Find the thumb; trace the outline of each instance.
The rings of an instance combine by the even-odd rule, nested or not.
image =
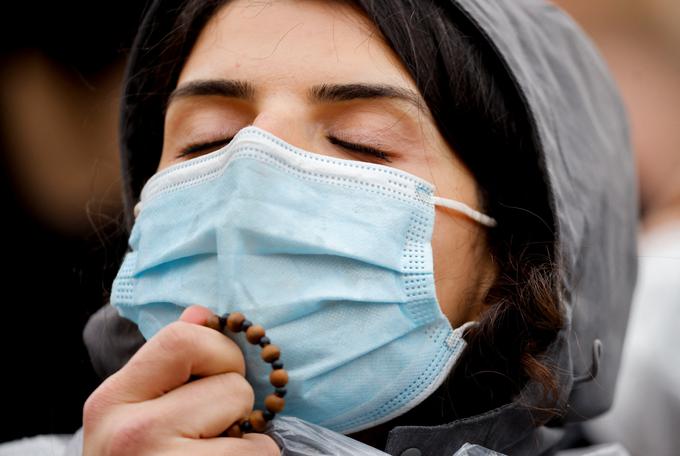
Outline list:
[[[184,310],[179,319],[181,321],[202,325],[205,324],[209,317],[213,316],[214,314],[211,310],[203,306],[197,305],[192,305]]]

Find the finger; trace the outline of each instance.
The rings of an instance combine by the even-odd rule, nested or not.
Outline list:
[[[230,372],[235,372],[245,376],[245,362],[242,352],[232,340],[212,329],[187,322],[177,321],[163,328],[142,347],[120,371],[110,377],[99,387],[114,396],[113,402],[139,402],[159,397],[168,392],[189,381],[191,375],[201,377]]]
[[[212,311],[205,307],[197,305],[192,305],[184,310],[179,320],[200,325],[204,325],[208,318],[214,315]]]
[[[242,438],[228,438],[228,437],[205,439],[184,439],[178,444],[173,444],[168,455],[176,456],[189,454],[193,456],[213,456],[217,455],[226,456],[280,456],[281,451],[276,443],[269,437],[265,435],[252,433],[253,434],[247,434]]]
[[[152,412],[155,416],[163,416],[163,427],[171,431],[175,430],[174,434],[192,438],[199,438],[216,437],[234,424],[247,417],[253,409],[254,399],[253,389],[244,377],[235,373],[226,373],[203,378],[186,384],[152,401],[147,402],[148,406],[157,409]]]

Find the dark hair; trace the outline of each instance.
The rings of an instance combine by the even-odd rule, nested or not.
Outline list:
[[[486,211],[499,221],[499,225],[487,233],[487,241],[499,273],[485,300],[485,308],[479,325],[465,333],[468,347],[448,381],[421,405],[397,420],[405,424],[437,424],[486,411],[512,401],[529,380],[542,384],[547,397],[556,397],[556,384],[551,366],[544,364],[541,356],[563,325],[559,279],[556,269],[556,242],[553,215],[549,205],[550,191],[545,180],[533,122],[514,80],[493,48],[465,15],[445,2],[433,0],[352,0],[377,26],[410,73],[428,106],[441,133],[474,175],[481,189]],[[174,18],[158,43],[142,43],[141,53],[152,56],[143,70],[129,74],[131,85],[127,93],[135,97],[124,120],[123,130],[129,156],[122,159],[131,174],[125,184],[129,210],[147,178],[155,172],[162,145],[162,113],[169,94],[176,84],[178,74],[200,31],[214,12],[229,0],[176,0],[176,11],[163,11]],[[147,154],[151,143],[154,154],[141,158],[129,152],[139,148],[135,141],[142,141],[135,128],[142,128]],[[159,26],[148,22],[147,27]]]

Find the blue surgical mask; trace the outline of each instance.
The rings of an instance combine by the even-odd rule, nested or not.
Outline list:
[[[241,310],[250,320],[265,327],[269,338],[282,349],[282,359],[289,374],[285,413],[340,432],[350,433],[385,422],[411,409],[434,391],[447,376],[465,346],[462,327],[454,329],[441,310],[435,294],[431,241],[436,203],[452,208],[488,226],[495,221],[459,202],[435,197],[433,185],[418,177],[387,166],[328,157],[296,148],[260,128],[248,127],[240,131],[228,146],[209,154],[173,165],[151,177],[143,188],[125,259],[113,284],[111,302],[123,316],[135,322],[147,339],[180,316],[185,307],[198,303],[220,314]],[[271,368],[259,359],[259,348],[248,344],[242,334],[233,336],[246,357],[247,378],[255,390],[256,407],[263,408],[263,401],[272,388],[267,377]]]

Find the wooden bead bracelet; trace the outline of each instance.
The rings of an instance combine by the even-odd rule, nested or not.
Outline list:
[[[234,333],[245,332],[246,339],[253,345],[259,345],[262,349],[260,354],[263,361],[270,364],[272,368],[269,379],[275,389],[274,393],[267,396],[264,401],[265,411],[253,410],[247,418],[231,426],[224,434],[229,437],[241,437],[243,433],[254,432],[264,432],[267,422],[271,420],[284,409],[286,391],[285,387],[288,382],[288,373],[284,370],[282,361],[280,359],[280,348],[272,344],[263,327],[252,323],[239,311],[221,316],[214,315],[209,318],[204,325],[226,335],[226,330]]]

